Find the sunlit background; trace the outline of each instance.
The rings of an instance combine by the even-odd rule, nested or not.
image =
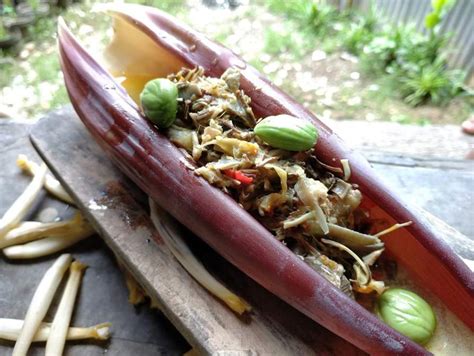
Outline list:
[[[472,75],[474,60],[472,44],[473,22],[469,15],[473,13],[473,4],[470,0],[447,1],[441,0],[408,2],[396,0],[324,1],[296,0],[290,1],[268,0],[139,0],[135,2],[163,9],[210,37],[228,46],[322,118],[394,122],[421,125],[445,123],[458,124],[472,115],[473,107]],[[63,16],[73,31],[93,53],[111,36],[111,21],[106,15],[93,11],[96,1],[53,0],[48,2],[29,0],[17,5],[11,0],[3,0],[0,28],[0,42],[3,47],[0,53],[0,115],[18,118],[35,118],[43,113],[68,102],[59,67],[55,30],[58,16]]]

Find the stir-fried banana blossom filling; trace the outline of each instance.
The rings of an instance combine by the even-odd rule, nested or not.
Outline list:
[[[232,67],[219,78],[205,77],[201,68],[185,69],[168,77],[178,87],[178,106],[176,122],[166,132],[171,141],[186,151],[196,164],[195,173],[230,195],[245,209],[310,266],[347,294],[353,297],[353,291],[373,291],[380,292],[383,288],[383,282],[373,283],[370,266],[361,259],[370,252],[383,250],[384,244],[378,237],[360,232],[368,219],[359,207],[362,197],[360,191],[318,161],[314,149],[296,152],[272,148],[257,136],[253,130],[257,122],[250,106],[250,99],[240,88],[240,72]],[[337,245],[323,243],[322,238],[336,241]],[[351,254],[341,251],[341,244],[349,250]],[[358,263],[354,264],[353,255],[359,255]]]

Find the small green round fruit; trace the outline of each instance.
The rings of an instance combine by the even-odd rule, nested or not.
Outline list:
[[[293,151],[304,151],[313,147],[316,143],[318,136],[315,126],[304,120],[289,115],[281,114],[283,115],[270,116],[262,120],[255,126],[254,131],[256,135],[272,147]]]
[[[381,295],[378,301],[378,313],[385,323],[414,341],[422,345],[427,343],[433,335],[437,323],[435,315],[430,305],[423,299],[415,293],[399,288],[390,288]]]
[[[148,81],[140,95],[140,102],[146,117],[160,128],[167,128],[171,126],[176,119],[177,109],[178,90],[176,84],[169,80],[164,78],[159,78]]]

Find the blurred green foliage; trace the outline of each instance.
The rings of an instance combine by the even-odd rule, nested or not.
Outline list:
[[[296,60],[316,49],[322,49],[327,52],[332,52],[340,47],[341,42],[339,38],[338,33],[350,23],[348,13],[342,13],[330,6],[312,1],[304,0],[291,0],[287,1],[271,0],[266,0],[262,3],[267,7],[268,11],[284,18],[286,21],[278,24],[277,29],[273,26],[266,31],[265,38],[265,50],[268,54],[275,55],[279,53],[286,53],[291,56]]]
[[[373,7],[366,14],[355,11],[340,11],[326,4],[309,0],[293,0],[287,1],[269,0],[265,2],[269,10],[277,14],[283,15],[299,29],[306,41],[296,41],[297,37],[292,31],[277,38],[275,33],[267,33],[270,44],[264,48],[269,48],[268,53],[273,54],[285,51],[294,51],[297,56],[315,49],[314,43],[319,43],[325,51],[345,50],[359,57],[362,67],[368,75],[377,77],[386,76],[390,79],[383,82],[390,84],[394,95],[399,96],[407,103],[414,106],[429,102],[436,104],[444,104],[464,91],[463,83],[466,72],[448,69],[446,59],[448,35],[439,32],[439,27],[442,20],[454,4],[456,0],[432,0],[432,11],[426,15],[425,24],[429,34],[425,35],[418,32],[411,25],[390,25],[388,21],[380,20],[380,16]],[[385,22],[384,26],[378,25]]]
[[[35,55],[37,51],[54,46],[56,39],[57,15],[61,15],[72,29],[76,29],[79,24],[85,24],[93,27],[95,31],[102,33],[105,41],[106,31],[110,26],[110,19],[103,20],[103,16],[90,10],[94,3],[88,2],[74,4],[63,10],[52,8],[52,15],[39,19],[27,28],[26,36],[23,40],[23,44],[28,42],[34,45],[33,55],[27,55],[27,66],[35,75],[26,75],[24,66],[17,65],[18,55],[22,50],[21,46],[5,51],[0,51],[0,88],[11,85],[16,77],[16,83],[35,88],[38,98],[40,94],[39,89],[40,84],[45,82],[58,85],[59,89],[53,92],[47,104],[43,103],[44,107],[26,107],[26,112],[33,116],[47,109],[51,109],[68,103],[69,99],[60,74],[59,57],[54,53],[47,55]],[[134,0],[127,1],[156,7],[173,14],[177,14],[186,10],[185,0]],[[13,6],[6,5],[3,9],[3,16],[15,16]],[[33,8],[38,8],[39,0],[28,0],[28,4]],[[4,29],[0,22],[0,39]]]
[[[373,101],[375,96],[386,96],[400,97],[412,106],[431,102],[441,104],[458,95],[473,95],[463,88],[464,72],[447,69],[445,55],[448,37],[438,32],[443,19],[455,2],[454,0],[432,0],[432,11],[426,15],[425,24],[428,31],[427,35],[420,34],[411,26],[391,26],[373,9],[362,14],[354,10],[340,11],[320,1],[302,0],[259,0],[257,4],[248,5],[248,10],[243,16],[252,21],[258,21],[253,12],[255,6],[266,8],[280,20],[265,30],[263,51],[275,58],[284,53],[286,60],[297,62],[316,49],[321,49],[329,53],[344,50],[360,58],[361,68],[382,87],[368,99]],[[0,87],[9,86],[15,80],[27,86],[37,87],[42,81],[61,85],[61,90],[56,91],[51,100],[51,108],[68,102],[67,95],[62,85],[58,60],[56,55],[33,56],[21,60],[17,58],[19,51],[0,52]],[[106,34],[112,22],[90,11],[95,0],[75,4],[64,10],[55,9],[54,13],[63,16],[74,32],[82,25],[87,25],[106,39]],[[55,15],[37,21],[28,31],[28,36],[23,43],[34,43],[33,53],[40,52],[44,49],[54,47],[57,21]],[[188,9],[186,0],[127,0],[127,1],[156,7],[182,18],[187,15],[192,23],[192,15]],[[217,40],[221,41],[237,31],[236,26],[228,25]],[[258,55],[250,62],[256,67],[262,69],[268,62],[261,62]],[[31,76],[25,75],[26,65],[25,61],[37,75]],[[44,109],[32,107],[30,114],[35,115]],[[5,6],[4,13],[9,11],[14,8]]]
[[[264,51],[269,54],[274,55],[285,52],[290,52],[295,58],[299,58],[305,54],[305,49],[308,48],[307,39],[303,34],[295,29],[291,24],[279,25],[281,24],[270,27],[265,33],[265,38]]]
[[[348,25],[345,26],[342,36],[342,44],[345,49],[351,53],[356,55],[362,52],[363,48],[367,45],[374,39],[377,22],[375,12],[372,8],[366,15],[362,16],[353,16],[353,18]]]
[[[415,106],[430,101],[435,104],[444,104],[449,100],[463,92],[463,83],[465,76],[465,71],[448,69],[445,57],[442,51],[446,45],[447,36],[442,35],[431,37],[421,35],[409,27],[403,27],[393,28],[389,27],[377,36],[365,47],[361,55],[362,65],[368,73],[375,75],[389,75],[393,87],[408,104]]]
[[[383,30],[374,35],[373,39],[364,47],[360,54],[363,66],[370,73],[377,75],[386,75],[390,76],[392,87],[407,103],[414,106],[428,102],[440,105],[445,104],[451,99],[464,92],[463,83],[466,75],[464,71],[448,69],[446,59],[447,42],[449,38],[447,34],[441,33],[437,30],[443,17],[453,5],[455,1],[433,0],[433,11],[426,15],[424,23],[430,35],[425,35],[418,32],[411,26],[400,26],[386,25]]]
[[[37,10],[40,5],[40,0],[27,0],[26,3],[32,8],[30,9]]]
[[[409,70],[402,73],[406,76],[399,78],[401,84],[400,91],[406,102],[414,106],[420,104],[426,100],[430,99],[434,104],[444,104],[449,100],[462,92],[464,76],[462,72],[453,70],[446,70],[444,61],[439,59],[434,62],[413,70]]]
[[[7,37],[7,33],[8,33],[5,28],[2,21],[0,19],[0,39],[2,39],[6,37]]]
[[[338,31],[337,28],[337,24],[347,19],[347,13],[343,12],[340,12],[336,9],[323,3],[305,0],[291,0],[287,1],[271,0],[265,1],[269,11],[284,16],[294,23],[300,31],[306,35],[313,36],[317,35],[321,39]]]
[[[432,0],[431,5],[432,3],[432,11],[425,16],[425,26],[430,32],[434,32],[436,28],[440,23],[442,19],[451,9],[455,4],[456,0]]]
[[[30,64],[32,68],[35,68],[36,75],[35,82],[39,83],[53,80],[58,78],[59,66],[59,60],[58,56],[54,55],[42,55],[40,56],[36,56],[30,59]]]
[[[43,18],[39,18],[34,24],[30,25],[27,29],[27,39],[33,39],[39,43],[46,41],[50,41],[54,40],[56,29],[57,23],[56,19],[49,17],[45,17]]]
[[[128,0],[125,2],[131,3],[135,3],[149,6],[157,8],[167,12],[171,14],[175,15],[184,11],[186,11],[186,0]]]
[[[3,75],[0,75],[0,88],[7,87],[5,86],[9,85],[13,77],[13,76],[15,65],[14,61],[8,61],[8,60],[5,56],[4,52],[0,49],[0,73]]]

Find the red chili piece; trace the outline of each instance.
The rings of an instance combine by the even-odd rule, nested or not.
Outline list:
[[[251,177],[247,176],[240,171],[238,170],[228,169],[223,171],[225,175],[229,177],[237,180],[242,183],[242,184],[247,185],[251,184],[253,182],[253,178]]]

